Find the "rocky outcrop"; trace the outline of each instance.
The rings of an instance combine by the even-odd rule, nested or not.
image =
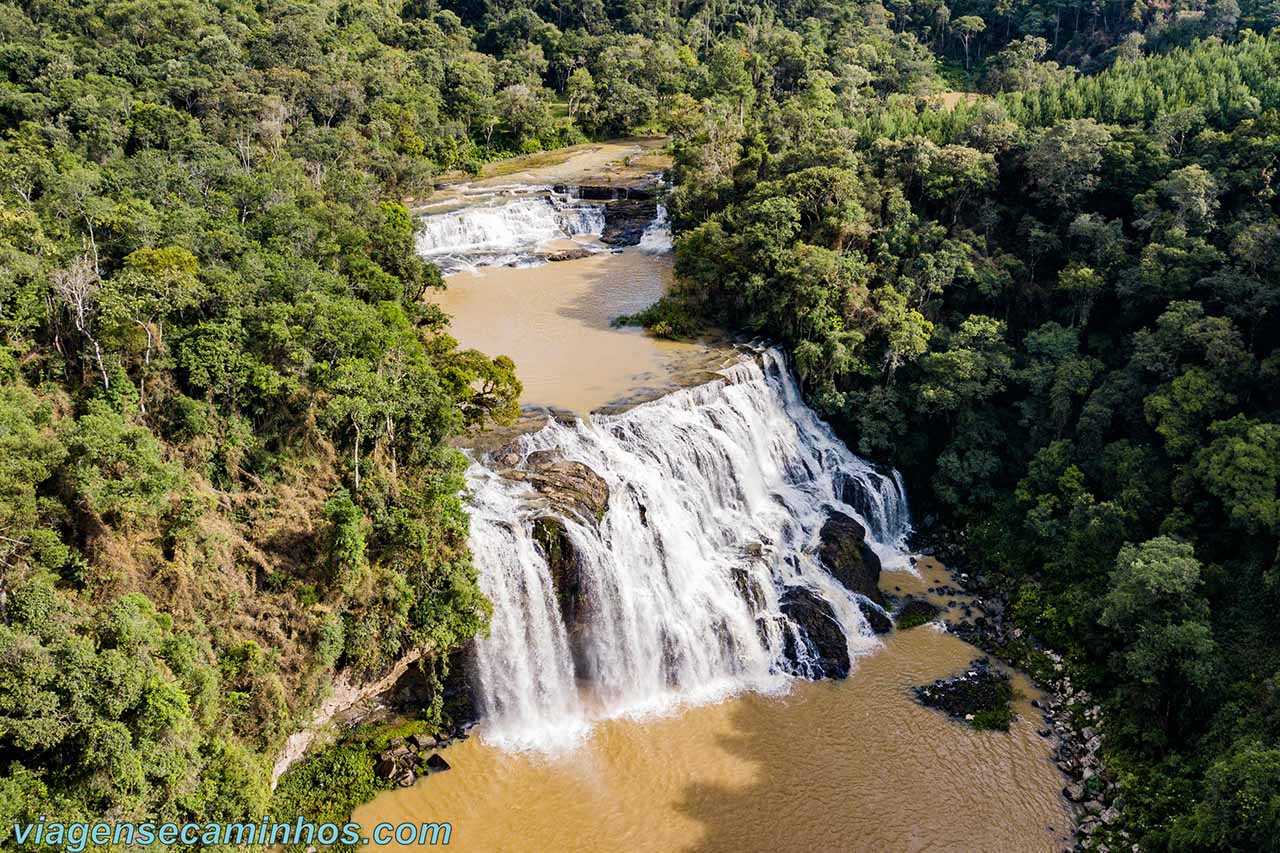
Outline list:
[[[408,672],[413,671],[422,654],[421,649],[415,648],[398,659],[389,671],[374,679],[364,679],[345,670],[335,676],[331,693],[320,705],[305,728],[289,736],[273,767],[271,782],[273,788],[283,774],[313,746],[318,735],[333,723],[353,715],[358,717],[360,708],[371,699],[389,690]]]
[[[800,648],[792,631],[784,627],[784,657],[792,666],[795,673],[811,678],[846,678],[851,666],[846,639],[829,603],[807,587],[793,586],[786,588],[781,598],[780,609],[798,627],[801,638],[807,648]]]
[[[928,600],[907,596],[894,616],[898,628],[904,630],[919,626],[934,620],[942,612],[939,607]]]
[[[838,486],[840,499],[851,507],[864,519],[876,519],[880,512],[879,503],[870,493],[866,482],[856,477],[843,475]]]
[[[376,755],[374,771],[377,776],[400,787],[409,787],[417,780],[430,774],[447,771],[451,765],[437,752],[431,751],[437,747],[437,738],[426,734],[416,734],[406,738],[397,738],[392,740],[386,749]]]
[[[878,557],[868,544],[866,530],[856,519],[836,510],[831,510],[820,532],[819,555],[827,570],[849,590],[867,597],[878,605],[883,606],[884,600],[879,588],[881,565]]]
[[[645,200],[624,199],[606,203],[604,212],[605,225],[600,238],[601,242],[613,246],[629,246],[639,244],[645,231],[657,216],[657,205],[655,201]]]
[[[758,615],[764,608],[766,602],[764,592],[760,585],[747,569],[742,567],[736,567],[731,570],[735,586],[740,596],[747,605],[752,615]]]
[[[599,523],[608,507],[609,493],[608,483],[583,463],[563,459],[558,451],[544,450],[528,454],[524,468],[506,472],[508,478],[527,481],[559,511],[573,514],[590,523]]]
[[[1013,716],[1011,706],[1013,695],[1010,677],[1007,673],[991,668],[987,657],[972,662],[966,671],[950,678],[937,680],[932,684],[912,688],[917,699],[923,706],[942,710],[953,718],[961,718],[976,728],[1007,730]]]

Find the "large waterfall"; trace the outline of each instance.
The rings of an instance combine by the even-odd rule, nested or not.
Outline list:
[[[527,261],[531,252],[541,245],[559,239],[601,233],[604,226],[604,210],[601,205],[569,199],[544,188],[526,188],[524,193],[501,192],[460,209],[428,215],[420,219],[416,250],[423,256],[437,263],[446,273],[481,265],[501,265]]]
[[[473,494],[471,540],[482,588],[495,604],[490,636],[477,642],[475,654],[487,739],[515,748],[552,746],[579,736],[594,719],[713,699],[742,689],[781,689],[792,676],[806,674],[805,640],[784,612],[786,590],[801,587],[828,603],[854,657],[877,644],[853,594],[828,573],[816,557],[820,530],[832,508],[858,518],[869,531],[870,546],[886,561],[900,558],[909,520],[901,484],[852,454],[803,402],[779,351],[769,350],[744,359],[710,384],[678,391],[624,413],[565,424],[555,422],[518,440],[506,463],[518,474],[540,450],[589,467],[609,485],[607,510],[600,519],[554,510],[528,482],[473,463],[467,478]],[[535,519],[554,515],[571,546],[582,605],[572,624],[567,623],[546,548],[535,536]]]

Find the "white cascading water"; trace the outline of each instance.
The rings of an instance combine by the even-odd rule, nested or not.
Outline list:
[[[600,234],[604,227],[604,210],[601,205],[568,200],[551,192],[537,188],[527,188],[534,192],[511,198],[512,192],[496,193],[487,203],[471,204],[461,209],[424,216],[419,220],[416,246],[419,254],[437,263],[447,273],[476,266],[518,263],[541,244],[582,235]]]
[[[872,547],[887,564],[900,559],[910,523],[901,484],[852,454],[804,403],[779,351],[770,349],[724,371],[722,380],[673,393],[622,414],[548,426],[519,440],[519,456],[551,448],[597,472],[610,486],[608,509],[601,523],[561,515],[578,561],[583,601],[590,602],[575,654],[558,605],[547,562],[532,536],[532,519],[549,511],[532,487],[473,463],[467,478],[473,494],[471,540],[482,588],[494,603],[491,633],[477,642],[475,654],[487,739],[507,748],[554,748],[577,740],[594,719],[662,710],[682,703],[708,701],[745,689],[783,689],[797,668],[784,660],[785,631],[797,631],[779,609],[784,587],[804,585],[828,601],[847,639],[851,658],[877,645],[853,595],[831,576],[814,555],[829,507],[857,516],[874,536]],[[744,573],[759,597],[754,614],[742,592]]]
[[[655,254],[661,254],[671,251],[673,247],[672,235],[665,205],[659,204],[654,221],[648,226],[642,235],[638,248],[642,251]]]

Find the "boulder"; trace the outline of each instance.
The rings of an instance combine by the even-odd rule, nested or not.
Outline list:
[[[783,614],[794,623],[807,647],[802,655],[791,630],[785,630],[784,656],[794,667],[795,673],[811,678],[846,678],[851,670],[846,638],[829,603],[807,587],[793,586],[786,588],[781,598],[780,608]]]
[[[866,530],[857,520],[839,511],[831,510],[820,532],[819,555],[827,570],[849,590],[865,596],[878,605],[883,606],[884,600],[878,585],[881,569],[880,561],[866,542]]]
[[[426,767],[433,773],[443,772],[449,770],[450,766],[446,760],[438,753],[433,753],[427,759],[425,763]]]
[[[600,238],[601,242],[614,247],[635,245],[639,244],[646,229],[657,218],[657,203],[651,200],[621,199],[606,203],[604,213],[605,225]]]
[[[904,630],[924,624],[935,619],[941,611],[937,606],[926,600],[907,596],[895,615],[895,621],[899,630]]]
[[[508,477],[527,481],[557,509],[563,512],[572,513],[591,523],[599,523],[608,507],[609,493],[608,484],[585,464],[561,458],[558,451],[545,450],[530,453],[526,459],[525,468],[509,472]]]
[[[585,248],[571,248],[569,249],[559,250],[546,253],[542,256],[549,262],[560,262],[580,259],[588,257],[593,253]]]
[[[858,607],[874,633],[879,635],[887,633],[892,629],[892,622],[885,612],[865,598],[858,598]]]

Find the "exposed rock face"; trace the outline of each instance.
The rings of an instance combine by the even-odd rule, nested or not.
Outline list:
[[[657,203],[651,200],[622,199],[605,204],[605,226],[600,239],[605,244],[615,246],[627,246],[639,244],[645,231],[657,216]]]
[[[573,185],[559,184],[552,187],[555,192],[564,195],[570,195],[583,200],[607,200],[624,199],[647,200],[653,199],[653,190],[638,186],[584,185]]]
[[[793,586],[786,588],[781,599],[780,608],[785,615],[796,623],[808,644],[807,655],[798,647],[790,631],[785,630],[784,657],[794,666],[797,673],[816,678],[846,678],[851,670],[847,641],[829,604],[814,592],[806,587]]]
[[[831,510],[825,523],[821,529],[819,555],[829,572],[849,590],[862,595],[879,605],[883,606],[884,600],[878,586],[881,568],[879,559],[866,542],[866,530],[857,520],[836,510]]]
[[[546,450],[532,452],[527,456],[525,469],[506,472],[510,478],[526,480],[540,493],[547,497],[555,508],[563,512],[572,513],[591,523],[599,523],[608,507],[609,491],[607,483],[596,473],[580,462],[564,460],[557,451]]]
[[[765,603],[764,593],[757,581],[745,568],[733,568],[732,573],[735,585],[740,596],[747,604],[752,614],[757,615],[763,610]]]
[[[559,604],[563,622],[572,631],[579,621],[583,608],[583,591],[581,581],[580,564],[575,548],[561,519],[549,516],[542,516],[533,521],[533,535],[547,562]]]
[[[448,726],[456,731],[466,731],[479,720],[478,693],[478,686],[475,682],[473,668],[470,664],[470,650],[469,646],[450,654],[448,661],[448,672],[443,682],[442,691],[444,716]]]

